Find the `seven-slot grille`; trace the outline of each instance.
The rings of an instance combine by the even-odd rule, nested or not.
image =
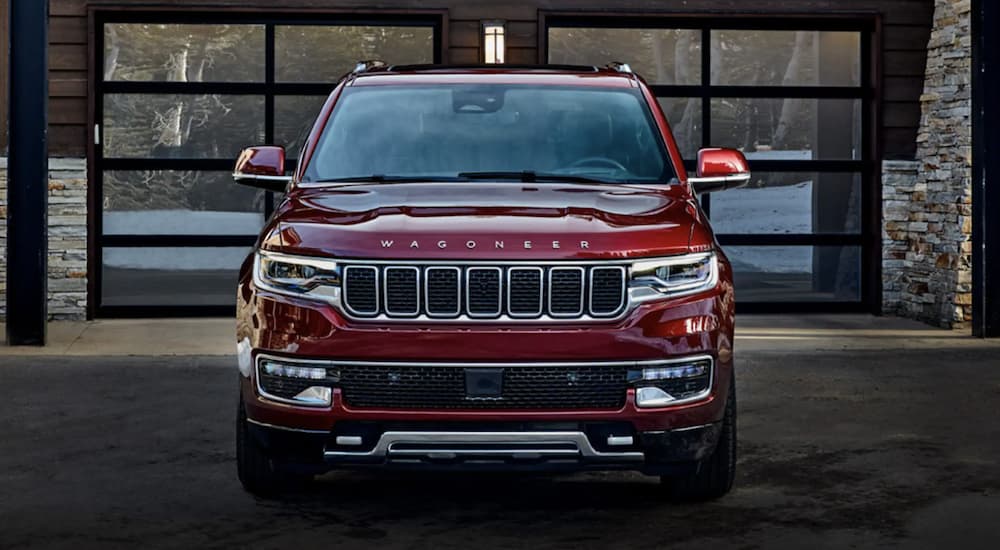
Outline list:
[[[626,287],[626,269],[622,266],[577,266],[569,265],[531,266],[516,265],[500,266],[382,265],[346,265],[343,275],[343,299],[348,312],[354,316],[364,318],[386,317],[400,319],[424,317],[439,319],[456,319],[464,317],[475,319],[535,319],[542,318],[569,319],[586,317],[601,318],[614,318],[624,311],[627,298]]]
[[[340,386],[346,404],[353,407],[395,409],[571,409],[580,408],[617,410],[624,406],[628,390],[627,368],[615,365],[543,366],[526,365],[503,369],[501,397],[479,399],[467,397],[465,370],[462,366],[396,366],[344,364],[339,366]],[[474,368],[474,363],[463,367]]]

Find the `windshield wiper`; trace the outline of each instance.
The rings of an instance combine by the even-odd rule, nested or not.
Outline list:
[[[469,179],[511,179],[523,182],[560,182],[583,183],[614,184],[624,182],[577,175],[553,173],[547,173],[531,171],[480,171],[478,172],[462,172],[458,173],[458,177]]]
[[[384,183],[434,182],[449,182],[462,181],[464,178],[446,176],[410,176],[374,174],[366,176],[357,176],[338,178],[332,178],[316,180],[311,180],[303,183],[348,183],[361,182]]]

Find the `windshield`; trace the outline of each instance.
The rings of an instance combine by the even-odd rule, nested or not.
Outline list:
[[[516,85],[454,85],[422,86],[365,86],[346,89],[342,94],[305,173],[303,183],[371,178],[376,181],[417,178],[426,180],[511,179],[625,182],[669,182],[675,177],[650,112],[639,90],[598,88]]]

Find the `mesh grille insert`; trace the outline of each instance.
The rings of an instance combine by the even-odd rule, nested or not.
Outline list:
[[[535,268],[511,268],[509,272],[508,307],[509,311],[512,315],[533,316],[542,314],[542,270]]]
[[[498,316],[501,310],[501,273],[499,269],[493,268],[470,268],[467,273],[468,310],[471,314],[479,316]]]
[[[436,315],[447,315],[454,316],[460,313],[459,278],[460,273],[457,268],[445,267],[443,268],[428,268],[425,274],[426,280],[426,307],[429,314]]]
[[[391,267],[385,269],[385,290],[386,312],[396,315],[416,315],[419,311],[419,270],[411,267]]]
[[[583,291],[584,287],[583,270],[578,268],[553,268],[550,273],[550,283],[549,287],[550,297],[550,313],[557,315],[578,315],[582,313],[583,307]]]
[[[359,266],[350,266],[345,268],[344,285],[345,289],[344,298],[347,305],[354,311],[361,314],[374,315],[378,310],[377,270],[373,267]]]
[[[591,293],[590,297],[591,303],[590,308],[592,313],[596,315],[613,315],[619,311],[624,301],[624,279],[625,273],[624,269],[616,267],[599,267],[591,269]]]

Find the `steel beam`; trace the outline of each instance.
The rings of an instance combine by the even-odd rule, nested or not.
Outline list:
[[[48,2],[36,0],[9,0],[9,145],[7,207],[7,254],[6,323],[8,343],[12,345],[44,345],[46,336],[47,306],[47,204],[48,182],[47,125],[48,72],[47,37]]]
[[[973,188],[972,199],[973,221],[973,334],[980,337],[1000,337],[1000,105],[996,102],[1000,95],[1000,3],[995,0],[972,0],[972,28],[973,48],[972,71],[972,132]]]

